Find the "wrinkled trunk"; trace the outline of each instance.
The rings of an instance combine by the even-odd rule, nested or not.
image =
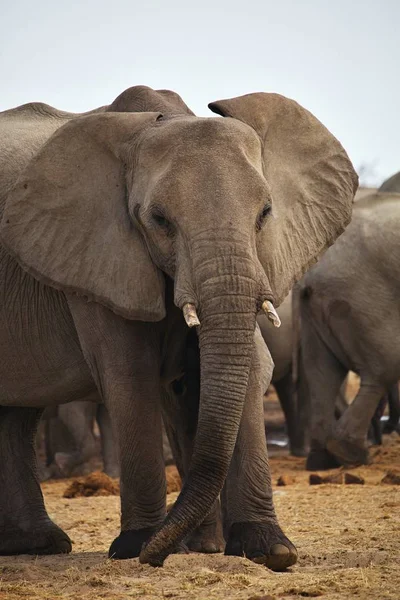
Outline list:
[[[166,557],[187,534],[201,523],[210,510],[224,483],[233,453],[241,418],[248,381],[253,345],[258,296],[260,287],[256,275],[257,269],[248,254],[217,253],[214,246],[212,254],[203,252],[194,253],[193,261],[199,305],[200,327],[199,334],[201,377],[201,387],[198,426],[190,471],[182,492],[159,532],[151,539],[141,555],[141,561],[160,565]],[[210,261],[216,264],[213,269],[217,275],[210,277]]]

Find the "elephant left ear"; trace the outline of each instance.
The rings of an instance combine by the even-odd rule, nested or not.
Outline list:
[[[358,177],[345,151],[339,142],[313,115],[294,101],[278,94],[268,93],[256,93],[208,104],[211,110],[220,115],[237,119],[252,127],[262,140],[264,174],[269,184],[272,198],[272,214],[259,234],[257,244],[259,259],[269,279],[276,307],[281,303],[295,283],[344,230],[351,218],[353,199],[358,186]]]

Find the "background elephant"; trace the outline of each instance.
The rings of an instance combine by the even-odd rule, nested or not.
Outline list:
[[[300,296],[301,330],[301,378],[306,379],[311,401],[311,451],[306,465],[310,469],[317,469],[352,463],[366,463],[368,458],[366,439],[369,424],[381,398],[390,387],[395,385],[400,376],[400,315],[399,308],[400,274],[398,257],[400,214],[400,195],[389,191],[384,183],[385,192],[380,192],[363,199],[355,205],[352,222],[345,232],[315,267],[308,272],[302,280]],[[349,369],[361,376],[360,389],[354,401],[337,422],[333,421],[334,399]]]
[[[271,353],[274,364],[272,381],[278,396],[285,418],[291,454],[295,456],[306,456],[308,451],[310,422],[310,414],[308,390],[296,385],[293,370],[294,351],[297,356],[300,331],[300,315],[297,307],[292,306],[293,300],[298,303],[298,290],[290,293],[277,310],[282,324],[279,329],[274,328],[265,315],[260,314],[257,319],[264,340]],[[398,383],[395,383],[384,395],[371,420],[369,431],[369,439],[374,444],[382,444],[382,432],[389,433],[399,428],[400,411]],[[335,399],[335,417],[339,418],[348,407],[346,396],[347,377],[345,378]],[[389,420],[383,425],[380,421],[387,404],[389,408]]]
[[[41,481],[52,478],[76,476],[90,472],[91,468],[89,461],[93,458],[103,461],[103,471],[111,477],[119,477],[119,463],[117,453],[116,441],[112,431],[111,421],[107,409],[98,397],[98,403],[87,401],[76,401],[46,408],[43,414],[38,433],[38,466]],[[166,465],[172,464],[174,460],[166,434],[163,427],[163,452]],[[94,430],[97,424],[99,440],[96,439]]]
[[[342,146],[313,116],[296,103],[276,94],[254,94],[209,104],[212,111],[226,118],[196,118],[176,93],[139,87],[126,90],[109,106],[85,115],[64,113],[42,104],[27,105],[1,114],[1,261],[0,313],[1,387],[0,433],[1,463],[0,553],[38,553],[70,551],[70,539],[48,518],[37,481],[32,440],[42,408],[61,396],[65,401],[102,396],[117,434],[121,473],[121,533],[111,546],[110,556],[121,558],[139,556],[142,562],[158,565],[208,516],[225,482],[224,519],[228,554],[246,555],[278,570],[296,562],[297,551],[281,530],[274,511],[263,421],[261,369],[254,342],[256,315],[262,305],[274,319],[273,302],[278,306],[303,271],[332,243],[348,224],[358,178]],[[161,407],[166,402],[173,423],[180,421],[172,400],[180,391],[176,384],[183,375],[188,326],[198,325],[201,388],[193,451],[181,496],[165,517],[165,472],[162,452]]]
[[[51,477],[66,477],[83,474],[90,471],[89,460],[96,458],[103,460],[103,471],[111,477],[118,477],[119,471],[116,443],[113,435],[111,423],[106,407],[102,404],[99,396],[97,403],[89,401],[81,400],[46,408],[42,417],[43,425],[40,429],[41,433],[39,441],[42,459],[39,464],[42,481]],[[96,437],[94,429],[97,424],[99,435],[99,441]]]

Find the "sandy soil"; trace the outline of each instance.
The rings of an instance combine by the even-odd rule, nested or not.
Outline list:
[[[220,555],[178,555],[169,557],[162,570],[140,565],[137,560],[111,561],[106,558],[106,552],[119,527],[119,498],[115,496],[66,499],[62,497],[71,480],[51,481],[42,485],[49,514],[73,539],[73,552],[67,556],[41,557],[0,557],[0,599],[52,600],[57,598],[82,600],[139,598],[143,599],[250,600],[294,599],[304,597],[317,597],[332,600],[356,597],[360,599],[400,599],[400,486],[379,483],[389,469],[400,468],[400,437],[394,434],[386,438],[383,447],[373,449],[374,464],[350,471],[364,478],[365,485],[309,485],[309,474],[304,469],[304,460],[287,456],[284,450],[271,458],[276,509],[282,526],[299,550],[299,563],[286,573],[274,573],[245,559]],[[275,481],[283,474],[291,483],[285,487],[277,486]],[[169,502],[177,495],[170,494]]]

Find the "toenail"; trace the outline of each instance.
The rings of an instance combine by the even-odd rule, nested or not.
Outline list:
[[[291,552],[290,551],[287,547],[282,544],[276,544],[271,547],[270,552],[271,555],[283,555],[288,554]]]

